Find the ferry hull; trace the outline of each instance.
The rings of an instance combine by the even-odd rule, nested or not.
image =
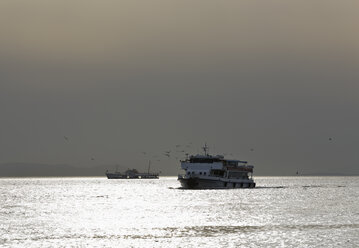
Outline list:
[[[252,181],[245,182],[241,181],[234,181],[230,180],[226,181],[220,180],[205,179],[196,177],[192,177],[188,178],[179,178],[178,180],[180,181],[182,188],[187,189],[220,189],[241,188],[254,188],[256,184]]]

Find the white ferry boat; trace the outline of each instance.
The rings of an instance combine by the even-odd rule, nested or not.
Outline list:
[[[196,189],[212,189],[235,188],[255,188],[255,183],[253,179],[253,170],[254,166],[247,164],[247,161],[225,159],[223,155],[218,155],[212,156],[207,153],[208,149],[207,145],[203,146],[204,155],[194,155],[181,162],[181,168],[185,171],[185,175],[179,175],[178,178],[183,188]]]

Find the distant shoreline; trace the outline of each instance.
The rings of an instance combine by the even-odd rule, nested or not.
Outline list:
[[[0,178],[27,178],[31,177],[42,178],[50,178],[69,177],[67,178],[76,177],[106,177],[105,174],[106,170],[110,169],[114,165],[101,165],[86,167],[80,167],[71,165],[63,164],[54,164],[56,165],[48,164],[26,163],[6,163],[0,164]],[[292,175],[268,175],[258,174],[254,173],[254,177],[314,177],[318,176],[322,177],[324,176],[328,177],[349,176],[359,176],[359,174],[355,174],[327,173],[322,173],[318,172],[316,173],[311,173],[301,174],[297,175],[293,173]],[[177,177],[178,173],[173,167],[170,171],[164,172],[159,177]]]
[[[0,175],[0,180],[3,179],[9,179],[14,178],[12,179],[32,178],[40,178],[38,179],[46,178],[50,178],[48,179],[55,178],[53,179],[60,178],[102,178],[106,179],[106,175],[82,176],[35,176],[37,175],[31,176],[4,176]],[[263,175],[253,176],[257,178],[266,177],[271,177],[275,178],[276,177],[280,177],[284,178],[289,177],[298,178],[303,177],[359,177],[359,175],[355,174],[356,175],[305,175],[297,176],[289,175],[287,176],[283,175],[279,176],[271,175]],[[168,178],[172,177],[177,178],[177,175],[162,175],[164,176],[160,176],[160,178]]]

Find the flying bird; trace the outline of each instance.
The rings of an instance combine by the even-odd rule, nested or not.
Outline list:
[[[63,136],[66,141],[68,141],[70,139],[66,136]]]
[[[92,156],[91,159],[93,162],[95,160]]]

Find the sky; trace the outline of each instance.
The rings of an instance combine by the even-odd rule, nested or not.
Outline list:
[[[191,154],[201,153],[200,147],[206,142],[213,154],[233,154],[226,156],[248,161],[255,166],[255,173],[261,175],[293,175],[298,171],[303,174],[328,173],[359,174],[359,31],[359,1],[307,0],[223,0],[167,1],[109,0],[96,1],[64,0],[2,0],[0,6],[0,163],[16,162],[71,165],[85,167],[108,165],[111,169],[116,164],[128,168],[146,169],[150,159],[153,169],[175,175],[180,169],[179,159],[184,157],[182,149]],[[172,155],[168,158],[163,152],[170,150]]]

